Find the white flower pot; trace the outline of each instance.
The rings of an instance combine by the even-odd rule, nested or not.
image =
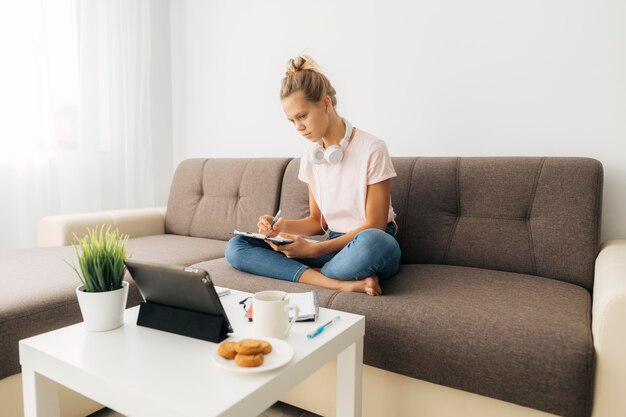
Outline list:
[[[122,288],[113,291],[93,293],[84,292],[82,285],[76,288],[76,292],[86,330],[91,331],[106,331],[115,329],[123,325],[123,317],[126,306],[129,286],[128,282],[123,281]]]

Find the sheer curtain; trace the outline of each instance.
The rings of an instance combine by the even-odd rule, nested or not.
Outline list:
[[[150,0],[56,0],[52,2],[37,0],[21,0],[17,2],[4,2],[0,7],[0,49],[5,56],[0,75],[0,215],[1,227],[0,250],[36,246],[36,230],[39,219],[47,215],[155,205],[152,165],[150,66],[151,56],[150,33]]]

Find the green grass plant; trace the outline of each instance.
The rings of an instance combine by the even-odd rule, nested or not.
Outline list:
[[[77,256],[79,268],[74,265],[70,264],[79,277],[83,284],[83,292],[102,292],[113,291],[121,288],[126,268],[124,262],[126,258],[126,246],[129,236],[125,234],[120,234],[117,229],[111,232],[111,226],[100,225],[93,229],[88,228],[85,236],[80,238],[74,234],[74,241],[73,246]]]

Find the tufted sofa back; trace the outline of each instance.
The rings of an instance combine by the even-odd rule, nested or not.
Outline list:
[[[283,175],[290,158],[273,158],[233,159],[219,158],[217,159],[191,159],[181,162],[175,172],[170,191],[165,220],[165,233],[223,240],[229,240],[234,229],[250,231],[256,231],[259,215],[276,212]]]
[[[399,232],[397,237],[402,247],[403,263],[442,264],[467,266],[522,273],[552,278],[576,284],[591,290],[593,283],[593,268],[599,246],[603,177],[601,162],[589,158],[529,157],[394,157],[393,161],[398,177],[392,180],[392,203],[398,216]],[[255,230],[258,217],[262,214],[274,213],[280,205],[284,218],[301,218],[308,215],[308,188],[297,179],[299,159],[281,158],[258,158],[254,159],[191,159],[182,162],[177,169],[172,184],[166,216],[166,233],[225,240],[229,239],[232,229]]]
[[[404,158],[398,164],[404,172],[394,187],[399,199],[407,195],[399,215],[402,233],[399,237],[405,262],[459,265],[515,272],[553,278],[579,285],[591,290],[593,283],[594,262],[599,248],[603,178],[602,165],[596,160],[584,158],[483,157],[477,158]]]

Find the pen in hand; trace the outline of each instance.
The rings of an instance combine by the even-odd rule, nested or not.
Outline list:
[[[314,331],[310,333],[307,334],[307,338],[312,339],[319,335],[320,334],[328,327],[332,325],[332,324],[340,319],[340,315],[336,316],[331,320],[324,324],[320,326]]]
[[[282,209],[279,209],[278,211],[271,222],[271,225],[270,225],[272,228],[277,221],[280,216]]]

